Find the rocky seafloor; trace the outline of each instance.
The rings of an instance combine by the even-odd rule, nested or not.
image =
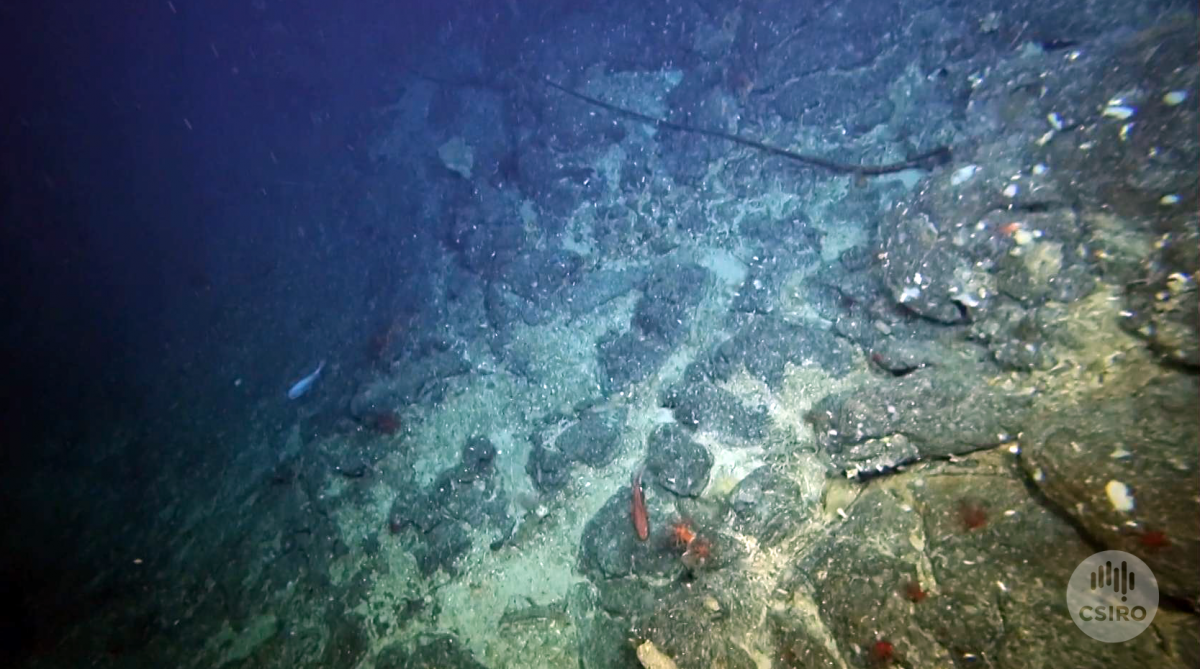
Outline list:
[[[549,77],[611,103],[818,154],[842,150],[822,142],[812,127],[840,123],[853,149],[838,160],[884,163],[942,144],[953,147],[947,164],[881,176],[830,174],[749,148],[617,117],[510,70],[491,73],[496,88],[411,79],[375,141],[380,183],[407,168],[432,185],[425,212],[442,255],[422,263],[430,293],[415,309],[388,321],[347,396],[306,398],[267,466],[209,505],[168,508],[155,569],[42,660],[44,666],[103,655],[114,666],[293,667],[923,667],[1194,666],[1200,659],[1200,477],[1197,177],[1197,25],[1191,17],[1146,19],[1137,31],[1062,3],[1025,3],[997,12],[927,8],[865,18],[852,44],[832,2],[797,19],[769,2],[756,19],[728,4],[675,40],[697,57],[632,69],[640,42],[617,40],[605,67],[582,68],[531,47]],[[1163,599],[1150,631],[1124,644],[1097,644],[1074,627],[1063,599],[1067,580],[1081,560],[1104,548],[1135,553],[1155,572]],[[632,475],[642,469],[650,538],[639,541],[629,520]],[[1071,46],[1051,42],[1043,26],[1065,21],[1072,14]],[[778,48],[750,63],[746,44],[772,36]]]

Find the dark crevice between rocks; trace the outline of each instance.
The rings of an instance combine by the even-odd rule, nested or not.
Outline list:
[[[913,365],[895,364],[889,365],[883,354],[874,351],[870,356],[871,361],[878,370],[885,374],[894,378],[901,378],[919,370],[926,366],[932,366],[923,364]]]
[[[1082,541],[1096,552],[1107,550],[1100,541],[1090,534],[1077,518],[1047,496],[1029,474],[1022,464],[1023,452],[1018,452],[1015,457],[1014,463],[1017,480],[1023,485],[1029,495],[1037,504],[1050,511],[1060,519],[1073,528],[1079,535]]]
[[[1023,203],[1012,208],[1016,211],[1027,213],[1047,213],[1059,208],[1048,202],[1031,202],[1027,203]]]
[[[869,471],[861,470],[852,478],[855,482],[865,483],[880,478],[905,472],[914,466],[922,463],[951,462],[980,452],[987,451],[1003,447],[1006,443],[996,443],[975,446],[968,448],[965,444],[963,449],[950,454],[942,454],[920,455],[916,458],[880,468],[873,469]],[[903,437],[915,444],[920,444],[912,436],[903,432],[894,432],[878,437],[872,437],[872,439],[893,439],[897,437]],[[854,445],[860,445],[870,440],[854,442]],[[850,468],[840,468],[843,472]]]

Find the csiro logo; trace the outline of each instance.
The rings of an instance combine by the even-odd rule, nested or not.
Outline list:
[[[1159,592],[1155,577],[1146,564],[1134,555],[1119,551],[1104,551],[1088,557],[1077,567],[1069,581],[1066,596],[1071,615],[1076,625],[1085,633],[1097,640],[1108,643],[1122,642],[1133,638],[1149,627],[1157,611]]]

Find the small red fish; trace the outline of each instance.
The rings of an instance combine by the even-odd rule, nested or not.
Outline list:
[[[649,523],[641,481],[644,466],[638,470],[632,479],[632,498],[630,514],[637,537],[641,541],[647,540],[649,533]]]

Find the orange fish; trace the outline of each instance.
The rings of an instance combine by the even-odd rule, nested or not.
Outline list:
[[[631,510],[630,514],[638,540],[645,541],[648,537],[649,533],[648,516],[646,508],[644,496],[641,484],[641,479],[644,467],[638,470],[634,476],[632,482],[632,495]]]

